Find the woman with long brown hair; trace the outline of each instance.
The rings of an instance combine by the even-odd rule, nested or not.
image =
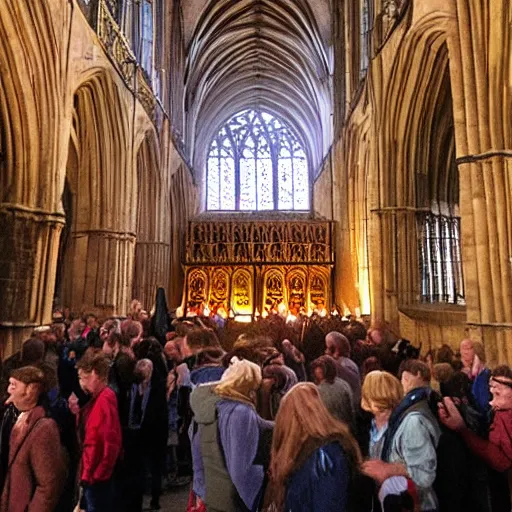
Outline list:
[[[282,400],[276,419],[272,446],[270,470],[270,483],[265,502],[273,509],[297,512],[345,512],[348,508],[351,481],[361,462],[361,457],[359,449],[347,426],[333,417],[327,410],[320,397],[317,387],[311,383],[300,383],[291,389]]]

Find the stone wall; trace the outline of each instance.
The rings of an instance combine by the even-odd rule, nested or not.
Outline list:
[[[377,0],[374,4],[370,52],[370,68],[361,82],[357,80],[357,41],[349,34],[357,28],[358,16],[346,6],[338,9],[345,22],[344,56],[335,58],[345,69],[346,105],[337,104],[347,113],[342,124],[338,119],[339,140],[334,144],[331,156],[342,199],[334,202],[334,219],[340,219],[343,245],[337,252],[337,260],[348,251],[351,276],[345,264],[342,282],[336,277],[345,302],[350,304],[350,288],[357,290],[356,303],[365,310],[364,301],[370,302],[373,321],[385,321],[395,330],[426,348],[446,342],[457,345],[465,334],[484,342],[490,364],[512,360],[512,203],[510,105],[512,88],[507,78],[510,59],[510,10],[505,0],[420,0],[381,2]],[[431,155],[443,152],[428,138],[443,98],[448,94],[453,105],[454,164],[459,176],[449,178],[447,186],[458,180],[466,305],[420,305],[420,277],[418,255],[417,215],[423,206],[418,199],[428,184],[420,175],[431,172]],[[317,181],[319,197],[326,182],[333,178],[321,176]]]
[[[131,77],[126,62],[118,61],[120,46],[108,47],[109,39],[94,32],[76,1],[20,2],[0,0],[0,36],[4,42],[0,50],[2,81],[0,92],[0,129],[2,158],[0,162],[0,223],[0,343],[3,358],[16,350],[34,326],[50,322],[57,270],[62,273],[59,277],[61,302],[78,312],[93,311],[102,316],[124,314],[133,295],[143,298],[145,307],[150,308],[158,285],[170,289],[169,283],[180,281],[181,262],[171,259],[171,241],[178,246],[185,241],[173,236],[175,226],[188,221],[188,211],[172,210],[172,202],[182,201],[171,188],[173,174],[179,171],[190,173],[181,152],[176,151],[166,111],[156,100],[138,70]],[[62,200],[65,184],[69,195],[68,212],[64,210]],[[194,201],[195,187],[192,183],[187,190],[187,200]],[[62,230],[66,231],[66,246],[59,249]]]

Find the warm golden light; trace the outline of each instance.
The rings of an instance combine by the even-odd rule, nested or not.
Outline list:
[[[239,323],[251,323],[252,321],[252,320],[251,316],[243,315],[238,315],[235,317],[235,321]]]
[[[291,323],[297,320],[297,317],[291,313],[287,314],[286,323]]]

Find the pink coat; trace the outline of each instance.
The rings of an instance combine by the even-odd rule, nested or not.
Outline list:
[[[46,418],[44,409],[39,406],[27,413],[17,422],[12,431],[10,440],[9,461],[9,467],[1,500],[0,512],[52,512],[57,504],[65,481],[66,473],[64,454],[60,441],[60,435],[57,425],[53,419]]]

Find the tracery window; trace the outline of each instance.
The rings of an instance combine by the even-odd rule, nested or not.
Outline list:
[[[242,210],[246,211],[269,210],[309,210],[309,175],[307,158],[303,147],[292,131],[280,120],[269,113],[252,110],[246,110],[236,115],[223,126],[211,143],[207,163],[207,210]]]
[[[421,283],[421,302],[434,303],[441,302],[455,304],[465,304],[462,268],[460,233],[460,218],[453,216],[439,215],[429,212],[418,215],[420,267]]]

